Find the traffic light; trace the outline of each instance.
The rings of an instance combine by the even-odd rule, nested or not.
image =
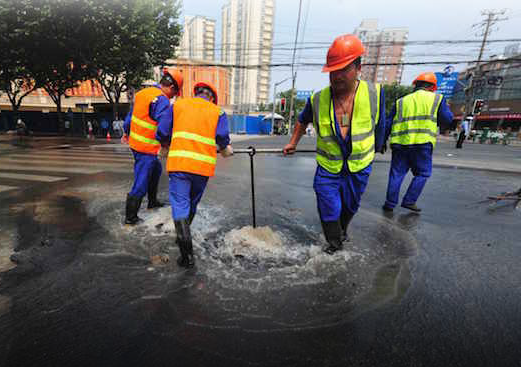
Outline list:
[[[286,100],[285,98],[281,98],[280,101],[280,111],[283,112],[285,111],[285,106]]]
[[[480,114],[484,104],[484,100],[482,99],[476,99],[474,102],[473,110],[473,115],[478,115]]]

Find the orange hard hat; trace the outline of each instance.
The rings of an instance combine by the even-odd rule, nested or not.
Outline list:
[[[338,37],[335,39],[329,48],[327,55],[327,63],[323,66],[322,72],[330,72],[342,69],[354,61],[365,53],[365,49],[360,39],[356,36],[352,34],[347,34]]]
[[[183,77],[181,73],[181,72],[174,68],[165,68],[167,67],[163,68],[163,75],[170,75],[170,76],[176,83],[178,88],[177,95],[178,96],[182,95],[181,94],[183,83]]]
[[[426,73],[422,73],[413,81],[413,85],[417,83],[415,82],[421,81],[429,83],[434,85],[434,90],[438,89],[437,88],[437,79],[434,73],[430,72],[424,72]]]
[[[199,82],[195,84],[193,89],[195,95],[197,88],[204,87],[210,90],[212,93],[214,97],[214,103],[217,104],[218,102],[218,97],[216,88],[210,83],[208,82]]]

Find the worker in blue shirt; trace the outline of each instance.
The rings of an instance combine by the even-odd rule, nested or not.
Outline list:
[[[416,203],[426,183],[432,172],[432,155],[438,132],[438,126],[449,127],[452,123],[453,115],[445,100],[441,94],[435,94],[437,82],[435,73],[422,73],[413,81],[414,91],[402,98],[398,99],[392,109],[387,121],[386,142],[390,135],[392,157],[386,199],[382,209],[389,212],[398,204],[400,188],[404,178],[410,169],[414,177],[402,201],[401,206],[415,212],[420,212],[421,210]]]
[[[197,210],[197,206],[202,197],[209,178],[214,175],[217,155],[216,145],[224,157],[232,155],[233,151],[230,143],[227,114],[218,106],[218,94],[216,89],[210,82],[199,82],[194,85],[194,98],[185,98],[175,103],[171,120],[164,120],[160,122],[156,133],[156,138],[161,144],[164,149],[168,149],[167,169],[169,173],[170,199],[172,210],[172,215],[177,234],[176,242],[179,247],[181,255],[177,260],[178,265],[188,268],[194,266],[193,248],[190,227]]]
[[[304,109],[300,114],[290,141],[283,149],[283,154],[292,154],[305,130],[308,123],[313,122],[317,137],[317,165],[313,186],[316,194],[318,211],[327,244],[323,251],[330,254],[342,249],[343,243],[349,241],[347,233],[348,226],[358,209],[371,172],[375,151],[381,152],[384,145],[385,131],[385,105],[384,92],[380,85],[360,80],[361,70],[361,56],[365,50],[360,40],[355,35],[344,35],[336,38],[328,51],[327,62],[322,72],[329,72],[330,86],[316,93],[308,100]]]
[[[128,142],[134,157],[134,182],[131,190],[127,195],[125,219],[125,224],[133,225],[141,221],[137,215],[143,197],[148,194],[148,209],[161,207],[165,205],[157,200],[157,194],[159,179],[162,171],[162,167],[158,157],[161,146],[155,137],[158,124],[171,122],[172,116],[172,107],[170,99],[179,94],[182,87],[183,80],[180,72],[174,69],[164,68],[161,82],[151,87],[145,88],[136,93],[134,104],[125,119],[123,127],[124,131],[122,142]]]

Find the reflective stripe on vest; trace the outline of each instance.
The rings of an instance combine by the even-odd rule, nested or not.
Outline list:
[[[430,143],[435,147],[438,130],[437,123],[437,112],[442,100],[442,95],[427,91],[419,90],[397,100],[397,109],[391,131],[391,138],[390,143],[402,145],[423,144]]]
[[[190,151],[180,150],[170,150],[168,156],[171,157],[180,157],[189,158],[200,161],[212,164],[216,164],[216,159],[217,158],[206,155]]]
[[[206,144],[215,146],[217,144],[216,143],[215,139],[205,137],[197,134],[186,132],[178,131],[180,132],[175,132],[172,137],[175,138],[182,138],[192,140]]]
[[[167,161],[167,172],[187,172],[209,177],[214,175],[217,153],[215,136],[218,122],[221,114],[220,108],[213,104],[201,98],[188,98],[179,100],[174,104],[173,115],[173,130],[171,143]]]
[[[159,96],[164,95],[160,89],[155,87],[150,87],[142,90],[137,93],[133,109],[133,113],[131,118],[131,122],[129,138],[129,145],[132,149],[142,153],[153,154],[157,154],[160,149],[160,144],[155,138],[157,127],[157,122],[150,117],[149,112],[150,104]]]
[[[356,92],[350,131],[352,146],[352,151],[347,161],[350,172],[358,172],[371,164],[375,154],[375,139],[374,132],[379,119],[380,85],[361,81]],[[315,128],[317,132],[317,161],[319,165],[332,173],[339,173],[342,169],[344,158],[339,143],[339,138],[336,133],[334,111],[330,88],[328,87],[314,94],[312,98]]]

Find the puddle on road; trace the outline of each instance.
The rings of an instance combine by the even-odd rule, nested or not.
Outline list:
[[[324,241],[319,228],[310,228],[296,221],[293,213],[279,212],[270,225],[256,228],[246,225],[250,218],[243,218],[219,204],[201,204],[192,227],[197,266],[192,270],[180,269],[174,261],[152,261],[160,256],[178,257],[178,252],[170,207],[149,211],[145,201],[139,214],[145,222],[132,228],[122,224],[124,199],[122,187],[112,187],[98,182],[47,200],[47,204],[32,209],[34,225],[43,234],[48,227],[56,228],[55,235],[67,235],[66,228],[73,231],[79,240],[73,251],[81,251],[67,259],[81,264],[82,271],[87,272],[89,267],[110,270],[111,277],[123,276],[134,291],[140,290],[139,302],[168,298],[175,304],[190,302],[183,310],[194,310],[204,307],[208,319],[199,324],[217,328],[244,320],[262,318],[262,322],[249,326],[255,330],[317,327],[342,322],[376,306],[400,298],[407,289],[407,258],[415,254],[416,243],[413,237],[390,220],[362,209],[353,222],[351,234],[353,241],[345,245],[345,249],[331,256],[321,252]],[[177,300],[177,292],[181,289],[190,292],[190,297]],[[22,206],[18,214],[24,216],[28,209]]]

